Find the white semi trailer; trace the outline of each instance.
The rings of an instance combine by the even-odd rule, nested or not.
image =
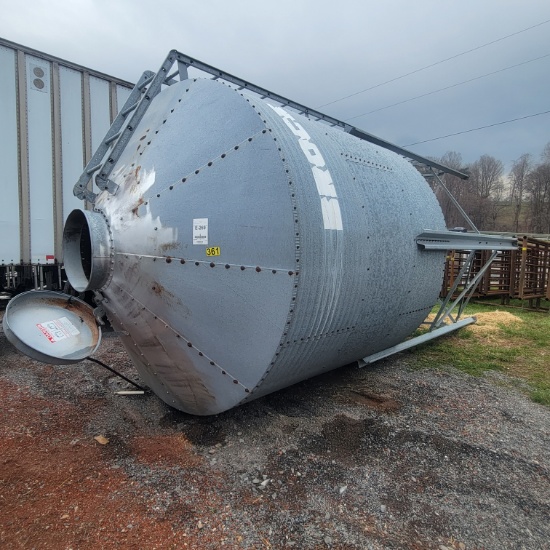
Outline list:
[[[2,171],[0,179],[0,290],[6,299],[13,290],[28,288],[60,288],[62,284],[62,231],[65,220],[73,209],[82,207],[82,202],[73,195],[74,185],[133,88],[133,84],[0,38],[0,164]]]

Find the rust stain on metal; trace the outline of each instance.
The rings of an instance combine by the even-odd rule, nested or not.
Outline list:
[[[140,198],[136,204],[131,210],[132,214],[137,217],[139,217],[138,210],[140,206],[144,204],[144,200],[143,197],[140,197]]]
[[[129,172],[124,178],[124,187],[128,189],[130,193],[136,193],[138,189],[138,186],[141,182],[140,173],[142,166],[138,165],[135,169]]]
[[[176,249],[180,247],[181,243],[177,241],[172,241],[170,242],[164,243],[160,245],[158,247],[161,252],[165,252],[172,249]]]
[[[79,312],[86,316],[88,307],[78,302],[67,301],[63,302],[59,300],[53,299],[47,299],[43,299],[42,302],[44,304],[53,306],[58,307],[62,307],[67,310],[74,312]]]
[[[155,295],[159,296],[166,292],[164,287],[159,283],[155,281],[153,283],[152,290],[155,294]]]
[[[162,285],[156,281],[153,281],[152,290],[155,295],[163,299],[164,302],[168,305],[176,304],[182,307],[184,307],[180,299]],[[184,314],[187,315],[189,311],[184,311]]]

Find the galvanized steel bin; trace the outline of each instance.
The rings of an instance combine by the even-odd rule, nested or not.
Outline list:
[[[426,229],[444,229],[444,220],[436,198],[426,182],[408,161],[392,152],[286,110],[259,97],[212,80],[202,79],[177,82],[155,97],[110,176],[118,188],[114,194],[105,191],[97,198],[94,213],[75,211],[68,218],[65,233],[65,259],[70,282],[79,290],[101,290],[103,305],[145,382],[168,404],[193,414],[214,414],[399,343],[418,327],[437,299],[442,279],[445,251],[421,251],[414,239]]]

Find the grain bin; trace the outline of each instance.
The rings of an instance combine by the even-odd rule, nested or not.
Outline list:
[[[135,125],[115,138],[125,143],[111,151],[98,176],[103,191],[96,196],[78,184],[76,192],[94,202],[93,210],[73,210],[64,229],[64,260],[69,281],[78,292],[91,290],[117,331],[143,380],[169,405],[192,414],[207,415],[219,412],[398,344],[419,326],[439,297],[446,249],[427,250],[416,242],[426,229],[445,231],[444,218],[431,188],[408,160],[392,151],[305,116],[274,100],[275,96],[214,79],[190,79],[185,77],[153,95],[146,91],[148,104]]]
[[[425,228],[444,229],[443,216],[431,189],[411,164],[396,154],[233,89],[217,81],[200,79],[174,84],[157,96],[113,170],[112,180],[119,188],[113,196],[105,190],[97,199],[94,212],[73,211],[65,227],[65,262],[69,280],[77,290],[100,290],[105,297],[103,305],[143,378],[169,405],[196,414],[213,414],[399,343],[422,322],[438,298],[446,252],[422,252],[414,240]]]

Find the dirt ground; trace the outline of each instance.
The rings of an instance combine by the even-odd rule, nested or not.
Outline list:
[[[0,545],[1,549],[194,548],[226,548],[457,549],[550,549],[550,410],[529,401],[521,391],[521,383],[498,373],[476,379],[441,365],[439,369],[415,369],[414,351],[361,370],[352,365],[214,417],[195,417],[170,409],[154,395],[123,397],[113,393],[129,385],[88,361],[76,366],[46,366],[16,353],[0,329]],[[97,358],[139,381],[117,336],[107,333]]]

